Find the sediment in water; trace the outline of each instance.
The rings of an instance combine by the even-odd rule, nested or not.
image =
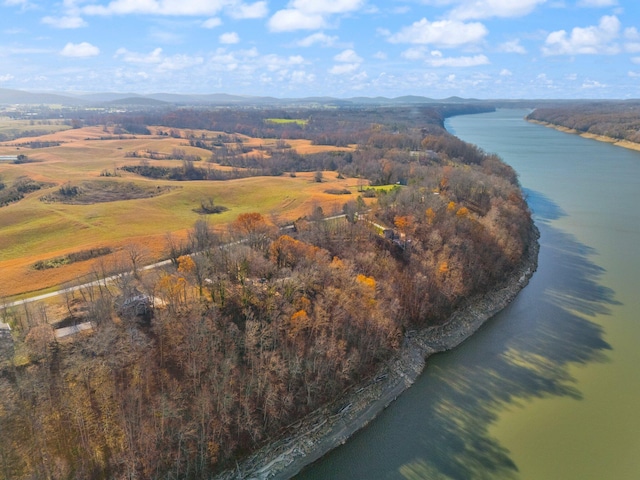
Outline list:
[[[533,224],[526,254],[520,266],[504,282],[485,294],[472,297],[442,325],[409,332],[405,336],[403,345],[397,354],[377,371],[367,382],[354,387],[337,400],[320,408],[289,427],[286,434],[260,449],[232,469],[215,476],[215,480],[247,479],[264,480],[271,479],[280,480],[289,479],[333,449],[346,442],[348,438],[371,421],[403,392],[412,385],[424,369],[428,357],[436,353],[449,350],[461,344],[482,326],[485,322],[507,306],[527,284],[537,268],[539,245],[539,232]]]

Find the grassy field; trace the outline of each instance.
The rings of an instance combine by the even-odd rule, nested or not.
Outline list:
[[[45,122],[38,120],[15,120],[4,116],[0,116],[0,135],[5,135],[8,137],[19,137],[25,132],[33,131],[52,132],[56,132],[72,128],[69,126],[64,124],[59,120],[45,121]]]
[[[38,136],[37,140],[62,142],[59,146],[37,149],[22,148],[19,152],[26,155],[35,162],[17,165],[0,163],[0,179],[9,186],[16,178],[25,175],[42,182],[49,182],[55,186],[26,194],[24,199],[0,209],[0,298],[41,291],[87,275],[91,271],[94,261],[81,262],[41,271],[32,268],[35,262],[91,248],[110,247],[115,253],[102,259],[106,262],[113,262],[126,246],[133,243],[143,248],[149,263],[163,257],[168,233],[185,237],[186,233],[201,216],[193,211],[203,199],[212,198],[216,204],[228,207],[226,212],[205,217],[216,228],[222,229],[240,214],[255,211],[279,222],[296,219],[309,213],[319,204],[328,213],[338,209],[350,198],[327,194],[325,190],[347,188],[355,192],[357,188],[357,179],[338,179],[335,173],[327,172],[322,183],[314,182],[313,173],[299,173],[295,176],[257,177],[220,182],[207,181],[185,182],[146,179],[124,172],[118,177],[101,177],[101,171],[113,172],[119,166],[135,164],[140,160],[126,157],[126,152],[146,149],[169,154],[176,147],[204,159],[210,156],[209,151],[189,146],[185,139],[162,136],[100,140],[109,135],[100,127],[87,127]],[[85,205],[43,202],[40,198],[58,191],[62,185],[79,185],[102,181],[136,184],[144,188],[171,187],[158,196]],[[295,140],[292,147],[304,152],[337,149],[332,147],[313,146],[307,140]],[[0,144],[0,155],[15,155],[16,148],[7,142]],[[177,166],[182,162],[174,160],[149,160],[150,165]],[[248,144],[266,144],[271,140],[242,138]]]
[[[307,125],[308,121],[309,120],[303,119],[295,119],[275,118],[269,118],[265,119],[266,124],[267,123],[282,124],[296,124],[302,126],[303,126]]]

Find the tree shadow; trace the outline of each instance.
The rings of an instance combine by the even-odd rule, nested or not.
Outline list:
[[[539,266],[530,283],[508,307],[492,319],[458,349],[429,358],[424,374],[417,382],[362,432],[295,478],[309,480],[318,478],[347,479],[453,479],[518,478],[518,469],[507,450],[488,431],[502,411],[523,404],[532,399],[561,396],[580,400],[582,396],[570,371],[570,365],[608,361],[606,352],[612,348],[604,339],[603,328],[588,317],[610,314],[610,307],[617,304],[613,290],[598,284],[604,271],[591,260],[595,252],[572,236],[553,227],[549,221],[564,215],[559,207],[542,195],[529,191],[529,197],[541,233]]]

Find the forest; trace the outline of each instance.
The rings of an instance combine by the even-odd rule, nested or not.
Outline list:
[[[465,112],[463,106],[325,110],[185,109],[161,113],[84,117],[77,122],[118,125],[139,135],[144,127],[191,128],[280,139],[305,138],[322,144],[358,146],[354,152],[325,155],[280,152],[262,152],[260,157],[270,168],[254,164],[251,155],[226,155],[227,164],[272,175],[305,170],[357,178],[362,187],[359,196],[347,195],[340,212],[325,212],[317,207],[291,224],[256,213],[243,213],[223,229],[213,229],[204,218],[194,224],[185,240],[168,234],[166,244],[167,268],[142,271],[137,250],[126,251],[120,264],[95,263],[97,279],[120,273],[112,283],[102,282],[65,297],[69,320],[92,323],[91,331],[68,340],[57,339],[44,306],[0,307],[0,321],[12,325],[15,357],[0,360],[0,479],[143,478],[172,479],[207,478],[286,431],[286,427],[370,376],[401,347],[406,331],[442,323],[467,297],[489,291],[505,279],[521,262],[534,236],[531,215],[513,169],[497,158],[448,134],[443,128],[444,116]],[[212,162],[222,163],[221,147],[211,144]],[[264,122],[274,118],[304,119],[309,122]],[[143,310],[126,307],[146,298]]]
[[[538,108],[528,115],[527,119],[545,122],[555,125],[573,129],[580,133],[586,133],[608,137],[617,140],[625,140],[636,143],[640,143],[640,104],[636,101],[605,101],[599,102],[580,103],[573,105],[564,105],[557,107],[550,107]]]

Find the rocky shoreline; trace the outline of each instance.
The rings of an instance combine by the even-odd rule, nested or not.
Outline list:
[[[242,479],[261,480],[273,479],[282,480],[290,478],[334,448],[342,444],[354,433],[365,426],[401,394],[414,383],[425,367],[426,359],[433,354],[449,350],[459,345],[480,328],[486,321],[508,305],[527,284],[536,269],[539,249],[539,232],[533,224],[527,254],[519,268],[506,280],[489,293],[469,299],[464,306],[456,311],[443,325],[410,332],[405,336],[404,345],[394,357],[379,369],[377,373],[366,382],[354,387],[334,402],[324,406],[289,427],[280,439],[265,446],[237,465],[235,469],[223,472],[214,478],[218,480]]]

